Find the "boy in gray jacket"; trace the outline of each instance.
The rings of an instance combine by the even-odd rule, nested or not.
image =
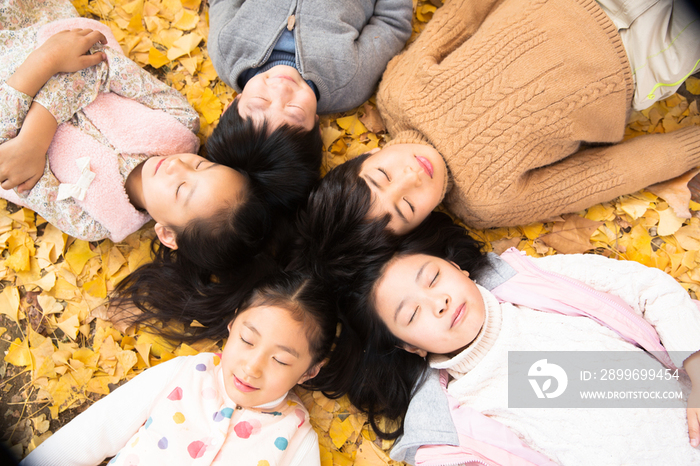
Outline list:
[[[220,78],[239,93],[234,106],[243,118],[250,117],[257,121],[267,120],[269,129],[284,123],[310,130],[316,125],[317,115],[345,111],[360,105],[370,97],[389,60],[400,51],[411,34],[412,0],[210,0],[210,31],[207,48]]]

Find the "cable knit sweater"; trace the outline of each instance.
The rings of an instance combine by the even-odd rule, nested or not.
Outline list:
[[[522,409],[508,407],[508,351],[643,351],[588,317],[575,317],[543,312],[509,303],[499,303],[489,291],[480,288],[487,310],[485,324],[477,338],[469,347],[451,359],[444,356],[431,356],[431,366],[447,370],[453,378],[447,389],[459,401],[506,425],[530,446],[563,465],[622,464],[700,464],[700,452],[689,446],[684,400],[677,400],[677,408],[564,409]],[[549,256],[535,261],[540,268],[579,280],[596,289],[619,296],[654,326],[668,351],[684,351],[688,354],[700,349],[700,314],[684,289],[663,272],[629,261],[617,261],[594,255]],[[681,364],[677,353],[670,353],[676,355],[675,364]],[[677,390],[683,388],[682,377]]]
[[[390,62],[378,89],[377,104],[391,135],[403,142],[431,143],[444,157],[455,184],[444,200],[450,210],[471,226],[479,228],[523,224],[567,212],[576,211],[681,174],[700,164],[700,127],[694,126],[667,134],[645,136],[610,146],[585,147],[581,145],[621,142],[633,92],[633,82],[627,56],[615,26],[594,0],[449,0],[438,11],[417,40],[407,50]]]

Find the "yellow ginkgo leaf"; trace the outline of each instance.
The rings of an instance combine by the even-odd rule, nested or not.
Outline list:
[[[171,62],[165,54],[154,47],[150,47],[148,54],[148,64],[152,66],[157,69]]]
[[[80,274],[88,260],[98,254],[92,251],[88,242],[81,240],[75,240],[73,244],[69,248],[65,255],[65,259],[71,270],[75,274]]]
[[[197,109],[201,112],[207,122],[212,123],[218,119],[222,111],[222,106],[221,102],[213,93],[211,89],[207,87],[204,91]]]
[[[433,14],[437,8],[433,5],[429,3],[426,3],[416,8],[416,16],[418,20],[422,22],[426,22],[431,19]]]
[[[28,345],[28,340],[21,341],[18,337],[11,344],[7,354],[3,360],[16,366],[32,366],[32,357]]]
[[[201,2],[201,0],[181,0],[181,3],[184,8],[186,8],[197,11],[199,9]]]
[[[700,79],[697,78],[693,76],[689,76],[685,82],[686,90],[692,94],[696,95],[700,95]]]
[[[206,58],[202,63],[198,76],[200,81],[200,85],[204,86],[208,86],[210,82],[215,80],[218,76],[213,64],[209,58]],[[204,80],[206,82],[201,82]]]
[[[143,10],[144,4],[144,0],[133,0],[133,1],[126,3],[121,4],[120,6],[124,11],[130,15],[140,14]]]
[[[169,49],[169,48],[173,47],[174,42],[183,36],[183,32],[181,30],[173,29],[163,29],[158,32],[157,36],[152,38],[154,42],[158,43]]]
[[[5,314],[14,321],[18,323],[18,314],[20,298],[17,288],[13,286],[6,286],[0,293],[0,313]]]
[[[196,72],[198,61],[198,57],[180,57],[178,61],[182,64],[189,73],[190,73],[193,77]]]
[[[188,54],[196,48],[203,38],[197,32],[185,35],[174,41],[171,48],[168,51],[167,56],[169,60],[174,60],[181,56]]]
[[[660,236],[665,236],[674,234],[684,223],[684,219],[679,218],[671,207],[666,209],[658,212],[659,216],[659,222],[657,230],[657,234]]]
[[[76,338],[80,324],[79,320],[77,315],[74,315],[69,318],[65,320],[58,322],[57,323],[58,328],[62,330],[64,334],[73,340]]]
[[[349,134],[354,136],[358,136],[368,131],[362,123],[357,116],[357,113],[349,116],[344,117],[336,119],[336,123],[342,128]]]
[[[184,31],[188,31],[195,28],[200,19],[198,15],[189,11],[185,9],[181,9],[178,13],[175,14],[174,22],[170,25],[173,27]]]
[[[86,292],[95,297],[102,298],[106,298],[107,292],[106,284],[104,275],[98,274],[94,279],[84,284],[83,287]]]
[[[633,220],[642,217],[646,211],[650,206],[650,202],[646,201],[630,196],[626,196],[621,199],[620,208],[632,218]]]

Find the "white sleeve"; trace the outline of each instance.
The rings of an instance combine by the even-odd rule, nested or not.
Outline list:
[[[314,429],[309,429],[297,449],[293,458],[289,461],[289,466],[320,466],[320,455],[318,439],[317,435]]]
[[[623,299],[637,314],[645,319],[656,329],[665,348],[670,352],[680,352],[670,356],[677,367],[682,367],[683,360],[691,353],[700,350],[700,311],[683,287],[669,275],[659,269],[648,267],[634,261],[608,259],[603,256],[587,254],[557,255],[534,259],[534,263],[544,270],[579,280],[597,290],[615,295]]]
[[[175,358],[144,371],[133,379],[98,401],[51,436],[28,455],[20,464],[24,466],[56,465],[93,466],[102,462],[105,458],[113,456],[118,452],[146,421],[154,400],[179,371],[186,358]]]

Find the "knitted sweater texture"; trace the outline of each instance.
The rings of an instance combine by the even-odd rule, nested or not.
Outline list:
[[[594,0],[487,0],[483,1],[451,0],[439,9],[415,43],[390,62],[378,89],[377,104],[391,135],[405,142],[429,142],[443,155],[455,184],[444,200],[449,209],[471,226],[479,228],[522,224],[581,209],[679,175],[700,164],[700,127],[692,126],[672,133],[644,136],[621,143],[633,91],[633,82],[627,56],[615,26]]]

